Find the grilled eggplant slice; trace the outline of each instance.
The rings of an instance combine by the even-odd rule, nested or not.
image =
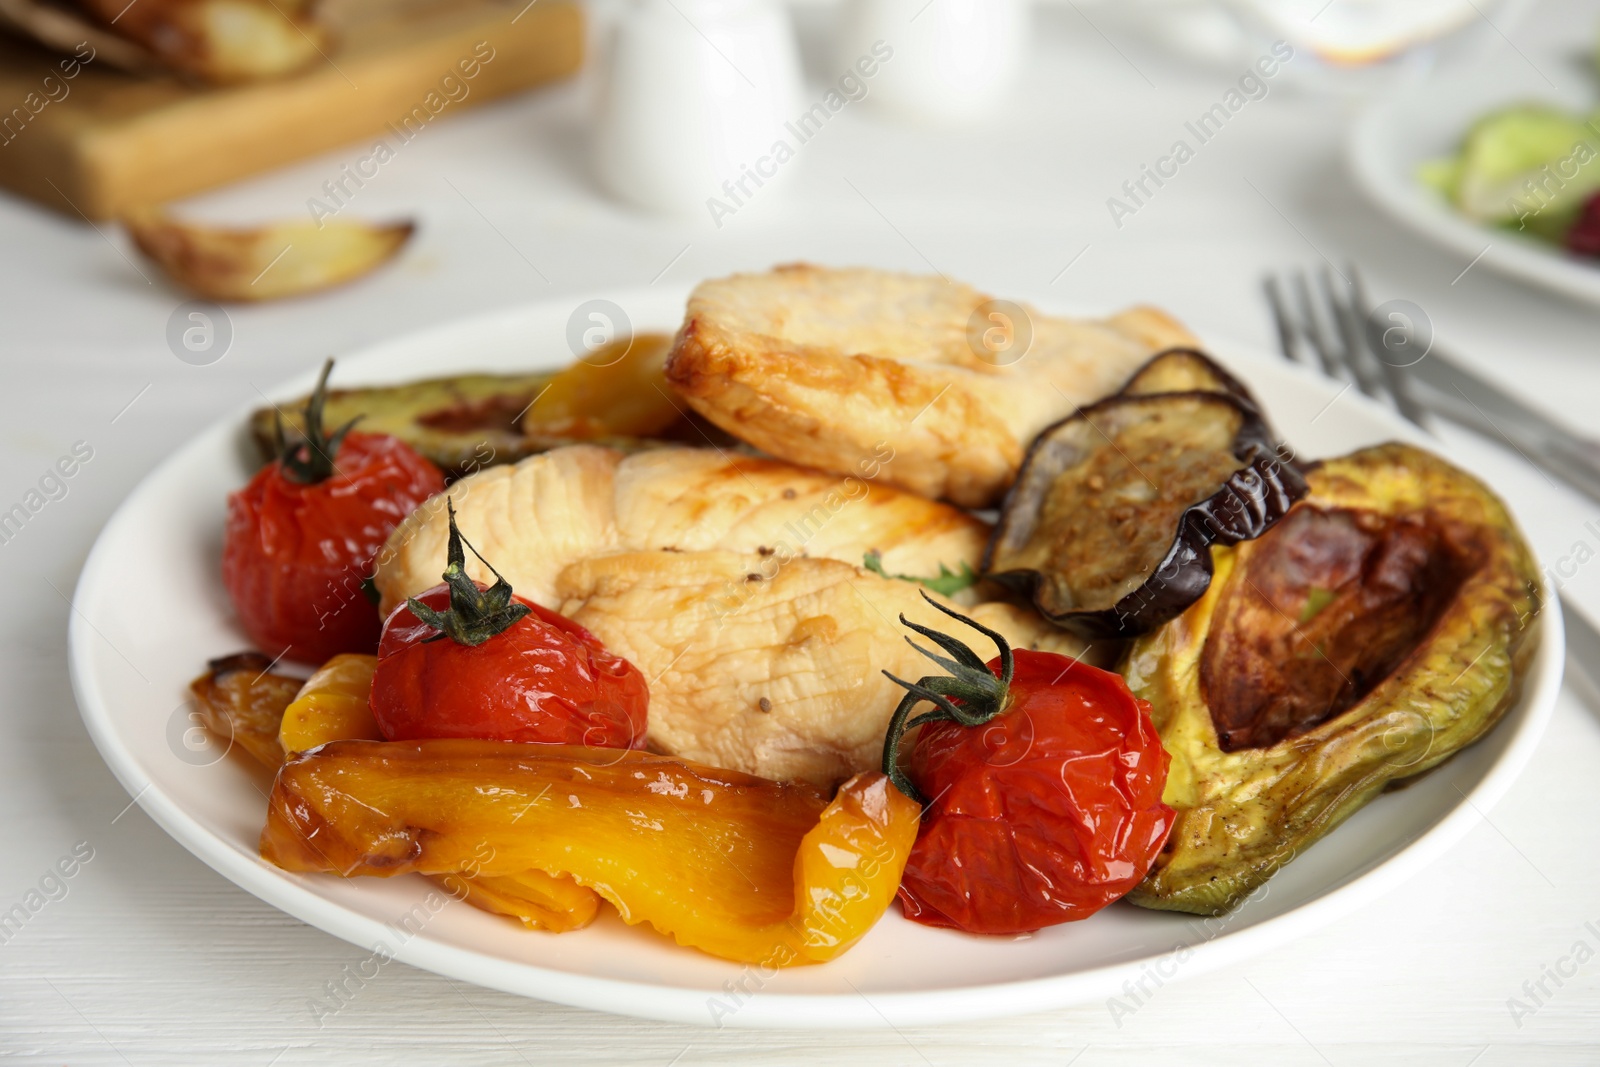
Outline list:
[[[1171,836],[1147,878],[1127,899],[1145,907],[1210,915],[1229,909],[1390,784],[1429,770],[1492,729],[1515,699],[1521,677],[1537,643],[1540,578],[1529,549],[1501,502],[1476,480],[1423,450],[1393,442],[1312,467],[1308,494],[1272,532],[1247,544],[1216,550],[1216,579],[1203,598],[1160,630],[1133,643],[1123,668],[1133,692],[1147,701],[1172,762],[1163,800],[1179,812]]]
[[[361,431],[391,434],[405,441],[454,479],[491,465],[514,462],[535,453],[583,441],[633,451],[658,441],[727,442],[728,437],[672,409],[662,369],[671,339],[665,335],[648,334],[617,342],[623,356],[604,351],[561,371],[518,375],[472,374],[418,381],[396,386],[329,390],[324,415],[325,425],[341,425],[360,415]],[[287,435],[300,434],[303,400],[254,412],[250,432],[264,463],[276,457],[276,421],[281,418]]]
[[[1212,572],[1210,545],[1232,544],[1262,535],[1305,492],[1305,482],[1297,468],[1279,458],[1259,411],[1229,393],[1194,391],[1148,395],[1118,395],[1081,410],[1044,431],[1035,441],[1009,494],[983,560],[985,575],[1032,597],[1037,610],[1056,623],[1089,639],[1130,637],[1148,632],[1179,614],[1206,591]]]
[[[1258,411],[1260,407],[1246,386],[1202,352],[1192,348],[1172,348],[1154,355],[1134,373],[1119,391],[1119,395],[1156,395],[1168,393],[1201,391],[1229,395]]]

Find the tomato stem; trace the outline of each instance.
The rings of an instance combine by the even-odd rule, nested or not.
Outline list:
[[[281,410],[275,411],[275,434],[278,457],[284,477],[301,484],[317,484],[329,478],[336,470],[334,460],[345,437],[362,416],[357,416],[329,435],[325,435],[322,422],[328,378],[335,362],[331,357],[325,361],[315,387],[304,410],[302,437],[291,445],[286,443]]]
[[[441,632],[424,639],[423,644],[448,637],[462,645],[478,646],[505,630],[532,611],[529,605],[512,600],[513,591],[510,583],[493,568],[461,534],[457,525],[452,500],[446,496],[449,528],[447,567],[441,576],[449,590],[450,608],[440,613],[415,598],[407,598],[408,607],[420,621]],[[464,572],[464,544],[495,575],[496,583],[484,590]]]
[[[937,610],[975,629],[993,641],[999,650],[1001,672],[997,677],[970,647],[952,635],[911,622],[902,613],[900,623],[935,642],[953,658],[942,656],[906,638],[912,648],[946,669],[950,674],[924,676],[914,683],[903,680],[884,670],[884,675],[907,690],[891,718],[883,748],[882,771],[902,793],[926,807],[928,802],[899,766],[899,748],[905,731],[931,721],[950,721],[966,727],[981,726],[1004,712],[1009,702],[1009,689],[1015,666],[1012,651],[1004,636],[935,601],[923,591],[923,598]],[[933,704],[935,709],[910,719],[910,713],[922,700]]]

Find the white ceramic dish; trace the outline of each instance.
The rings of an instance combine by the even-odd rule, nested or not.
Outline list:
[[[1460,254],[1462,269],[1473,263],[1587,301],[1600,302],[1600,262],[1582,260],[1552,245],[1512,231],[1488,227],[1464,218],[1416,178],[1421,163],[1452,154],[1473,122],[1490,111],[1518,102],[1546,102],[1584,114],[1600,104],[1592,73],[1574,71],[1573,65],[1551,57],[1526,58],[1520,53],[1504,53],[1394,92],[1366,110],[1352,126],[1346,146],[1349,165],[1362,190],[1391,216],[1426,239]]]
[[[292,915],[354,944],[457,979],[542,999],[605,1011],[708,1025],[824,1028],[899,1026],[1028,1012],[1120,994],[1124,982],[1154,971],[1162,981],[1207,970],[1291,940],[1368,902],[1425,866],[1464,835],[1504,792],[1533,749],[1555,704],[1563,659],[1559,607],[1552,598],[1523,698],[1493,735],[1407,789],[1381,798],[1275,878],[1264,892],[1225,919],[1206,920],[1115,905],[1089,920],[1018,939],[987,939],[915,926],[893,911],[852,951],[835,963],[774,973],[715,960],[609,917],[582,931],[556,936],[529,932],[443,896],[421,877],[352,879],[287,874],[257,858],[268,780],[241,755],[194,747],[185,689],[207,659],[246,647],[217,578],[224,496],[248,478],[241,410],[179,450],[139,485],[103,530],[78,582],[70,631],[71,673],[82,714],[103,757],[143,809],[186,848],[242,888]],[[470,369],[510,369],[565,362],[569,304],[544,304],[435,329],[340,359],[337,384],[393,381]],[[1302,456],[1333,454],[1386,439],[1416,437],[1405,424],[1351,392],[1333,405],[1336,387],[1293,368],[1223,346],[1218,353],[1252,384],[1279,428]],[[675,327],[686,294],[649,291],[610,295],[641,329]],[[274,399],[303,395],[313,382],[306,375],[277,389]],[[159,624],[152,624],[148,605],[160,605]]]

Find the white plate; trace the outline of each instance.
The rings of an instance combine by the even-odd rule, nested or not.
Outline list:
[[[527,932],[467,905],[427,906],[433,886],[419,877],[345,879],[286,874],[256,856],[267,780],[239,754],[188,748],[186,686],[209,658],[246,647],[217,578],[225,494],[247,480],[243,411],[238,411],[177,452],[140,484],[103,530],[78,583],[70,632],[72,679],[85,721],[106,762],[151,817],[195,855],[241,887],[298,918],[376,953],[472,983],[575,1006],[690,1023],[745,1026],[866,1027],[911,1025],[1026,1012],[1120,994],[1125,981],[1198,973],[1294,939],[1371,900],[1419,870],[1463,836],[1500,797],[1532,751],[1555,703],[1563,659],[1559,609],[1553,599],[1524,696],[1493,735],[1404,791],[1383,796],[1271,881],[1267,891],[1226,919],[1206,921],[1117,904],[1090,919],[1018,939],[987,939],[913,925],[892,911],[857,947],[835,963],[772,973],[715,960],[609,917],[582,931],[558,936]],[[569,304],[547,303],[432,330],[340,359],[337,384],[395,381],[468,369],[516,369],[565,361]],[[1225,348],[1219,353],[1250,383],[1301,456],[1329,455],[1390,438],[1415,438],[1409,427],[1352,393],[1330,408],[1334,387],[1292,368]],[[649,291],[612,295],[640,329],[676,327],[686,294]],[[304,394],[313,383],[306,375],[275,391],[278,399]]]
[[[1600,302],[1600,262],[1578,258],[1553,245],[1513,231],[1497,229],[1468,220],[1416,178],[1420,164],[1454,153],[1469,127],[1485,113],[1519,102],[1544,102],[1585,114],[1600,103],[1592,74],[1575,70],[1572,63],[1557,57],[1503,53],[1483,62],[1461,67],[1396,92],[1367,109],[1352,126],[1346,147],[1350,166],[1362,190],[1395,219],[1432,242],[1461,254],[1463,268],[1473,261],[1506,274],[1583,300]]]

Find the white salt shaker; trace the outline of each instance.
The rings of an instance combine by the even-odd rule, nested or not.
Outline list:
[[[893,51],[873,81],[868,99],[879,106],[920,121],[962,121],[993,111],[1016,81],[1023,64],[1030,14],[1028,0],[846,0],[839,32],[838,62],[849,66],[881,40]]]
[[[783,135],[783,123],[800,111],[802,85],[797,45],[786,10],[773,0],[634,0],[615,28],[607,69],[601,75],[599,108],[593,138],[594,166],[603,185],[621,199],[646,210],[675,214],[703,213],[712,199],[730,204],[726,188],[743,189],[740,205],[784,176],[771,161],[771,149]]]

